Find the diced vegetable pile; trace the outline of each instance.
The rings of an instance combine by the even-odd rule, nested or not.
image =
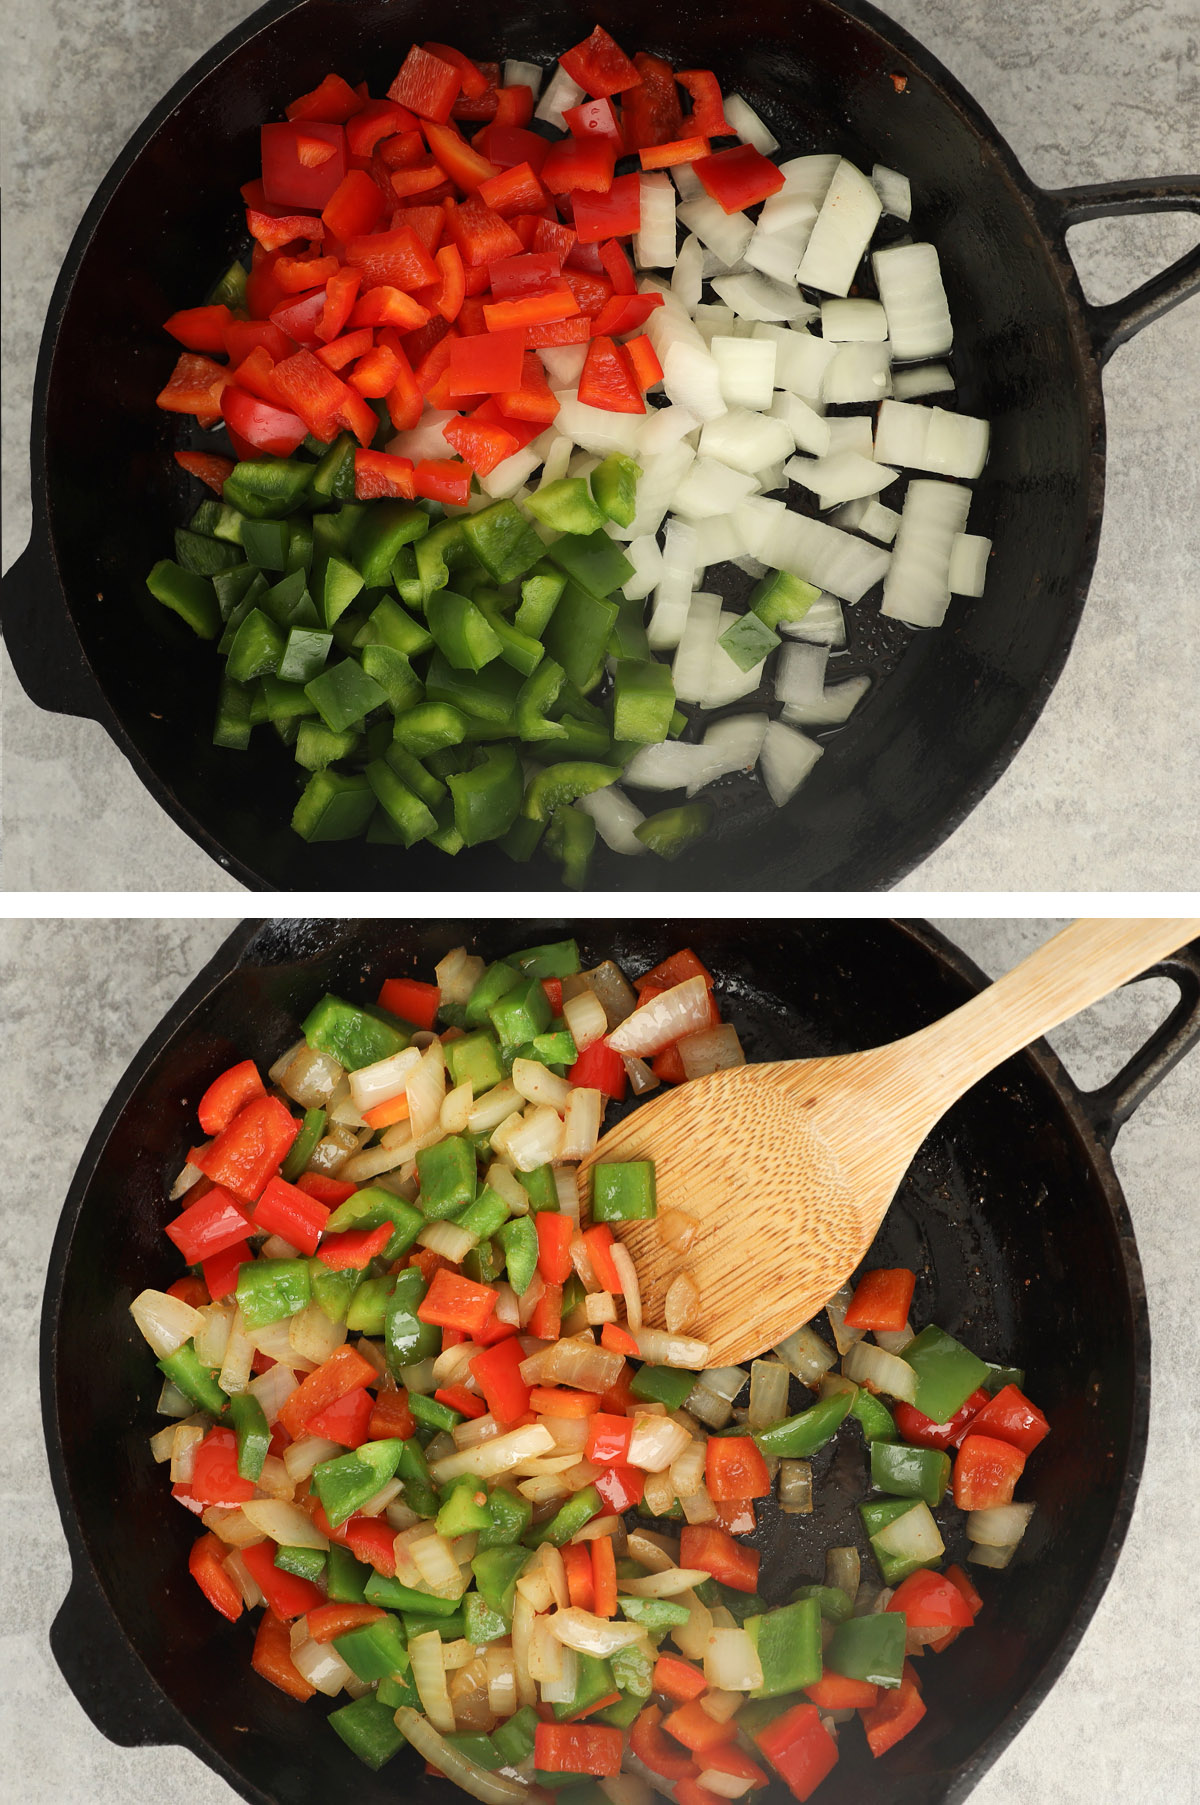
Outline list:
[[[942,1567],[949,1516],[965,1511],[971,1562],[999,1569],[1012,1558],[1034,1509],[1012,1493],[1049,1424],[1021,1390],[1022,1373],[987,1363],[935,1324],[912,1331],[913,1272],[868,1269],[827,1303],[828,1341],[807,1324],[749,1369],[707,1367],[708,1347],[685,1332],[703,1308],[685,1265],[696,1223],[677,1199],[656,1199],[653,1161],[594,1165],[590,1225],[582,1224],[575,1163],[595,1147],[607,1102],[743,1061],[735,1028],[721,1022],[711,976],[692,951],[677,952],[631,984],[611,960],[583,972],[574,941],[532,948],[490,965],[459,947],[437,966],[435,983],[388,979],[374,1005],[325,995],[264,1079],[249,1060],[219,1075],[198,1104],[202,1133],[171,1193],[182,1208],[164,1230],[191,1270],[164,1291],[144,1290],[130,1308],[164,1375],[153,1457],[169,1466],[173,1497],[202,1520],[188,1567],[207,1598],[230,1622],[262,1606],[250,1660],[256,1673],[297,1700],[341,1699],[328,1722],[372,1769],[408,1744],[486,1805],[558,1793],[565,1805],[649,1805],[651,1787],[686,1805],[715,1805],[767,1784],[772,1768],[803,1801],[838,1760],[838,1739],[855,1713],[879,1757],[924,1716],[917,1660],[969,1630],[984,1601],[960,1566]],[[761,1594],[755,1507],[806,1514],[834,1445],[862,1458],[861,1536],[825,1551],[823,1570],[776,1605]],[[613,1225],[650,1217],[681,1260],[662,1330],[644,1324],[635,1270]]]
[[[887,237],[912,211],[907,178],[826,153],[773,161],[779,143],[740,95],[723,98],[716,75],[624,52],[600,26],[561,58],[534,112],[543,71],[531,63],[481,64],[443,44],[412,45],[385,99],[332,73],[261,131],[262,174],[242,187],[253,257],[229,269],[206,304],[172,314],[166,328],[185,348],[158,405],[225,432],[238,461],[204,450],[176,451],[177,462],[214,490],[148,577],[150,592],[224,656],[214,743],[243,751],[260,724],[293,749],[303,785],[292,826],[307,840],[429,841],[446,853],[493,840],[520,861],[542,846],[580,886],[597,833],[617,852],[675,858],[710,825],[713,805],[696,794],[731,773],[759,771],[774,803],[786,804],[870,685],[862,670],[827,682],[847,641],[843,610],[883,579],[882,613],[915,627],[940,625],[952,594],[981,595],[990,541],[965,531],[971,490],[988,454],[988,422],[916,399],[951,391],[951,321],[935,247]],[[704,584],[708,569],[732,563],[759,580],[740,613]],[[777,711],[722,715],[772,680]],[[619,784],[681,799],[647,817]],[[878,497],[914,470],[898,512]],[[771,496],[794,484],[814,514]]]

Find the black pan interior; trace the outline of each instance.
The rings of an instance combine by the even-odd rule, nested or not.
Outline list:
[[[726,90],[745,94],[791,153],[836,148],[868,168],[878,160],[909,173],[917,200],[913,231],[938,243],[957,334],[958,406],[994,421],[992,457],[972,508],[971,529],[996,541],[983,601],[956,601],[942,630],[918,634],[878,616],[878,592],[848,611],[851,637],[844,672],[870,670],[877,683],[794,801],[780,815],[758,782],[735,776],[715,788],[716,829],[672,866],[647,867],[599,850],[596,888],[858,888],[892,883],[951,830],[1016,749],[1049,691],[1070,642],[1092,558],[1099,493],[1089,497],[1089,449],[1100,436],[1099,383],[1057,261],[1036,223],[1022,178],[980,114],[943,83],[943,71],[865,3],[849,13],[825,0],[766,0],[753,15],[662,0],[498,9],[464,0],[442,7],[371,0],[305,0],[227,55],[179,102],[120,182],[81,263],[60,329],[46,400],[46,506],[58,569],[88,661],[145,780],[181,823],[249,885],[272,888],[518,888],[552,879],[548,862],[521,867],[487,846],[448,860],[428,845],[405,851],[358,842],[310,848],[289,831],[297,774],[291,753],[260,732],[249,757],[209,745],[219,662],[145,592],[143,578],[196,497],[171,459],[182,429],[153,406],[175,358],[160,321],[174,308],[194,304],[245,241],[235,193],[257,168],[257,126],[332,67],[384,91],[412,38],[448,38],[479,56],[548,59],[602,21],[626,44],[718,70]],[[739,596],[747,581],[727,566],[712,579]]]
[[[384,975],[428,975],[435,960],[462,940],[491,957],[564,932],[578,933],[585,962],[613,955],[632,976],[679,946],[693,944],[716,974],[723,1010],[739,1027],[751,1058],[845,1052],[898,1037],[937,1019],[971,992],[971,968],[931,931],[908,924],[806,922],[772,933],[729,923],[645,924],[627,930],[596,922],[408,925],[367,923],[279,923],[257,932],[236,969],[223,953],[213,968],[222,979],[181,1019],[135,1087],[101,1152],[47,1299],[47,1334],[54,1336],[46,1393],[79,1540],[127,1639],[189,1727],[185,1739],[249,1798],[302,1805],[350,1791],[367,1805],[403,1796],[449,1805],[459,1796],[403,1758],[372,1777],[321,1723],[319,1702],[300,1708],[248,1671],[249,1631],[218,1620],[185,1571],[195,1524],[172,1500],[147,1448],[160,1380],[126,1309],[131,1298],[175,1270],[160,1228],[172,1212],[165,1193],[192,1140],[196,1102],[209,1080],[237,1057],[268,1064],[295,1035],[297,1022],[324,989],[373,998]],[[841,1762],[819,1796],[833,1805],[935,1805],[958,1798],[1036,1703],[1094,1605],[1080,1606],[1116,1555],[1107,1545],[1128,1468],[1139,1463],[1144,1430],[1143,1307],[1131,1232],[1115,1181],[1050,1068],[1024,1056],[1009,1062],[959,1104],[923,1149],[869,1259],[919,1271],[914,1321],[936,1320],[985,1357],[1026,1366],[1029,1391],[1048,1413],[1054,1432],[1031,1461],[1020,1492],[1039,1507],[1019,1556],[1007,1573],[976,1573],[986,1608],[950,1658],[923,1661],[928,1717],[885,1761],[873,1762],[856,1725],[846,1726]],[[808,1520],[762,1511],[763,1590],[778,1603],[805,1577],[821,1577],[824,1546],[853,1539],[867,1555],[855,1506],[868,1492],[861,1440],[853,1424],[818,1458],[819,1510]]]

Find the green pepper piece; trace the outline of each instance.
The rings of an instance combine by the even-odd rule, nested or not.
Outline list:
[[[864,1388],[858,1388],[855,1393],[849,1411],[862,1425],[865,1440],[870,1444],[876,1441],[894,1441],[899,1438],[894,1420],[889,1410],[878,1398]]]
[[[643,469],[631,458],[618,452],[612,452],[591,473],[591,489],[597,504],[607,518],[624,527],[632,525],[637,511],[637,485]]]
[[[441,1351],[441,1335],[438,1329],[419,1320],[416,1311],[425,1294],[427,1287],[417,1268],[407,1268],[398,1275],[393,1295],[389,1303],[385,1325],[385,1354],[393,1377],[399,1378],[401,1367],[417,1364]],[[423,1477],[427,1483],[427,1468]],[[408,1475],[402,1472],[401,1477],[407,1479]]]
[[[473,722],[503,730],[502,738],[512,734],[517,698],[523,685],[520,675],[498,658],[478,672],[456,671],[439,650],[434,652],[425,675],[427,700],[446,703],[459,710]]]
[[[405,1738],[395,1725],[394,1708],[387,1705],[374,1693],[367,1692],[352,1702],[329,1713],[327,1721],[351,1751],[370,1769],[377,1772],[405,1745]]]
[[[596,670],[604,656],[609,638],[619,613],[618,603],[594,595],[574,581],[569,581],[542,636],[547,655],[561,665],[570,681],[585,691],[594,685]],[[552,549],[554,553],[568,541],[560,539]],[[605,534],[600,533],[606,545],[612,545]]]
[[[463,1609],[457,1606],[450,1616],[439,1616],[423,1613],[404,1612],[402,1616],[406,1636],[410,1642],[418,1636],[435,1630],[444,1642],[460,1641],[465,1635],[465,1622]]]
[[[743,1626],[749,1617],[765,1613],[769,1608],[767,1601],[756,1594],[746,1594],[712,1580],[695,1589],[702,1601],[711,1609],[721,1606],[728,1610],[739,1627]]]
[[[394,730],[395,741],[411,755],[420,758],[439,750],[459,744],[465,736],[466,718],[457,708],[440,701],[427,701],[415,705],[397,715]]]
[[[345,1548],[332,1542],[327,1553],[327,1586],[329,1599],[334,1602],[351,1603],[364,1603],[364,1588],[373,1571],[370,1567],[360,1562]]]
[[[536,670],[529,675],[518,693],[515,704],[516,735],[525,742],[567,739],[567,730],[561,723],[548,718],[549,711],[553,706],[565,679],[565,673],[560,665],[552,659],[544,658]]]
[[[383,645],[411,659],[431,649],[433,645],[432,635],[392,598],[385,596],[380,599],[357,635],[358,644],[363,647],[372,644]]]
[[[565,1070],[574,1064],[579,1055],[573,1038],[566,1029],[536,1035],[533,1040],[517,1048],[515,1056],[536,1061],[556,1070],[558,1075],[565,1075]],[[561,1072],[557,1072],[559,1066],[565,1069]]]
[[[477,1552],[471,1563],[472,1571],[479,1594],[490,1609],[510,1626],[514,1612],[516,1583],[531,1558],[529,1549],[513,1545],[499,1545]]]
[[[353,1293],[347,1309],[345,1318],[348,1330],[354,1333],[376,1336],[383,1334],[386,1318],[386,1311],[394,1281],[389,1276],[367,1276],[362,1278]]]
[[[592,497],[586,479],[565,477],[547,483],[524,499],[525,510],[554,531],[585,536],[602,528],[606,517]]]
[[[390,579],[391,567],[402,546],[419,540],[429,532],[429,516],[419,508],[400,501],[380,500],[372,503],[355,527],[351,541],[351,555],[368,588],[383,588]]]
[[[310,779],[297,804],[292,817],[292,828],[309,842],[342,840],[355,837],[365,829],[375,805],[374,795],[365,777],[318,769]],[[303,740],[306,723],[302,723],[298,748]]]
[[[1022,1390],[1025,1386],[1025,1369],[988,1363],[987,1372],[981,1384],[993,1396],[1007,1385],[1012,1384]]]
[[[501,1082],[502,1075],[497,1045],[493,1034],[481,1029],[445,1044],[446,1063],[454,1086],[470,1081],[476,1097]]]
[[[355,440],[350,433],[342,433],[323,453],[312,476],[310,489],[313,496],[326,500],[351,501],[355,500]]]
[[[915,1407],[936,1423],[949,1422],[971,1393],[980,1387],[988,1371],[987,1364],[942,1329],[929,1324],[904,1348],[900,1357],[916,1371],[918,1383]]]
[[[360,1680],[370,1682],[389,1677],[396,1671],[408,1671],[409,1661],[401,1624],[394,1616],[387,1615],[333,1639],[333,1647]]]
[[[305,1018],[301,1028],[307,1044],[312,1050],[326,1053],[352,1072],[406,1049],[411,1039],[412,1027],[375,1005],[350,1003],[327,992]]]
[[[529,1195],[531,1211],[536,1214],[544,1210],[558,1211],[560,1207],[559,1198],[553,1167],[545,1164],[521,1175],[521,1182]]]
[[[818,1682],[822,1671],[821,1614],[817,1601],[808,1599],[747,1618],[744,1627],[756,1646],[763,1675],[763,1685],[752,1692],[751,1697],[766,1698],[801,1689]]]
[[[753,1437],[761,1452],[788,1458],[809,1458],[834,1436],[849,1411],[854,1395],[851,1391],[833,1393],[797,1414],[755,1432]]]
[[[248,745],[253,722],[254,692],[251,685],[235,682],[226,676],[221,679],[213,732],[213,744],[224,749],[245,750]]]
[[[592,817],[569,805],[557,809],[551,818],[545,837],[545,851],[562,864],[562,881],[568,887],[579,890],[586,886],[591,858],[597,835],[596,824]]]
[[[504,1251],[508,1280],[517,1294],[522,1295],[527,1290],[537,1268],[538,1246],[536,1230],[530,1216],[512,1218],[499,1229],[498,1238]]]
[[[516,630],[537,638],[541,638],[565,587],[566,579],[564,574],[545,565],[538,565],[521,585],[522,600],[513,619]]]
[[[871,1443],[871,1481],[877,1489],[901,1497],[922,1499],[932,1508],[941,1502],[950,1480],[951,1457],[942,1450],[906,1446],[898,1442],[876,1440]]]
[[[170,560],[162,559],[153,566],[147,579],[147,587],[155,599],[174,612],[202,639],[215,639],[220,631],[221,617],[212,583],[207,577],[199,575]]]
[[[241,261],[234,261],[218,280],[208,295],[207,304],[214,305],[223,304],[236,311],[245,307],[247,284],[247,272]]]
[[[281,679],[301,685],[308,683],[320,674],[324,667],[332,642],[332,634],[310,628],[294,627],[288,631],[283,651],[278,664],[278,674]],[[306,693],[306,699],[315,712],[315,706]]]
[[[448,1432],[464,1420],[462,1413],[434,1398],[413,1391],[409,1398],[410,1409],[415,1421],[420,1425],[424,1425],[434,1431]]]
[[[306,1546],[282,1545],[276,1548],[274,1564],[278,1569],[315,1582],[323,1575],[326,1565],[326,1553],[319,1549]]]
[[[500,838],[511,827],[521,808],[523,789],[521,769],[515,750],[508,745],[491,748],[473,770],[447,778],[454,804],[454,826],[467,847]]]
[[[697,1374],[679,1368],[643,1364],[635,1374],[631,1382],[631,1392],[640,1399],[660,1401],[671,1411],[680,1409],[697,1382]]]
[[[493,1285],[503,1276],[503,1261],[499,1250],[492,1239],[482,1239],[464,1255],[463,1269],[467,1277],[480,1284]],[[469,1215],[476,1206],[470,1206],[464,1216]]]
[[[389,1713],[394,1713],[402,1704],[420,1712],[422,1708],[418,1693],[410,1678],[400,1679],[393,1675],[380,1681],[374,1695],[382,1705],[386,1705]]]
[[[403,783],[387,760],[381,758],[371,761],[365,768],[365,776],[381,805],[398,830],[403,845],[407,848],[425,837],[437,824],[428,806]]]
[[[222,621],[227,621],[236,605],[243,600],[252,584],[260,579],[260,574],[246,563],[215,574],[212,583]]]
[[[313,1473],[313,1482],[330,1524],[336,1529],[391,1479],[399,1460],[401,1443],[393,1439],[364,1442],[354,1451],[318,1464]]]
[[[231,1396],[230,1409],[237,1445],[237,1465],[240,1478],[256,1482],[259,1478],[273,1436],[260,1403],[252,1393],[245,1392]]]
[[[706,832],[711,822],[711,806],[703,802],[695,802],[664,810],[646,819],[634,829],[635,836],[653,852],[669,860],[677,858],[691,843]]]
[[[475,1532],[489,1525],[492,1519],[487,1502],[487,1490],[482,1481],[468,1474],[448,1483],[441,1493],[442,1501],[436,1516],[436,1532],[450,1539]],[[418,1394],[413,1394],[414,1403]]]
[[[275,673],[285,651],[285,638],[280,629],[266,613],[256,608],[251,611],[238,629],[228,655],[227,674],[232,681],[247,682],[264,673]]]
[[[605,1506],[594,1486],[588,1485],[568,1499],[548,1521],[522,1538],[526,1546],[537,1547],[546,1541],[560,1548],[567,1542],[589,1521],[604,1510]]]
[[[593,1191],[592,1218],[594,1222],[606,1222],[651,1219],[657,1215],[654,1161],[629,1161],[616,1163],[600,1162],[593,1167]]]
[[[239,1267],[237,1302],[246,1326],[251,1329],[261,1328],[295,1314],[307,1305],[311,1297],[311,1282],[306,1259],[260,1259]]]
[[[571,1700],[555,1702],[553,1709],[556,1719],[561,1720],[586,1713],[615,1690],[612,1668],[609,1659],[582,1652],[578,1659],[575,1689]]]
[[[766,658],[781,642],[780,638],[753,610],[739,618],[719,636],[718,643],[740,670],[747,672],[762,664]]]
[[[196,1355],[193,1341],[189,1339],[172,1354],[156,1361],[159,1369],[176,1387],[195,1403],[215,1416],[220,1416],[230,1399],[217,1382],[217,1370],[203,1366]]]
[[[516,862],[528,862],[545,833],[545,825],[519,815],[506,834],[497,843],[508,857]]]
[[[652,1631],[659,1631],[674,1627],[686,1622],[690,1614],[689,1607],[676,1604],[667,1599],[653,1599],[619,1595],[618,1604],[624,1616],[629,1620],[643,1624]]]
[[[532,819],[546,821],[559,809],[580,797],[618,781],[622,773],[619,766],[587,762],[567,762],[549,765],[534,775],[525,791],[522,812]]]
[[[505,1762],[492,1737],[480,1732],[453,1732],[446,1735],[445,1740],[449,1747],[456,1749],[466,1758],[477,1766],[489,1771],[504,1766]]]
[[[248,517],[258,519],[281,518],[294,510],[306,495],[315,467],[307,461],[266,456],[262,458],[240,461],[224,482],[222,500]]]
[[[487,967],[472,991],[466,1005],[466,1024],[475,1027],[483,1027],[488,1023],[492,1006],[505,994],[521,982],[521,975],[515,967],[504,961],[496,961]]]
[[[606,1724],[624,1730],[629,1728],[644,1708],[647,1695],[630,1693],[622,1689],[621,1697],[618,1702],[593,1713],[590,1721]],[[610,1663],[615,1666],[616,1656],[610,1658]],[[617,1651],[618,1654],[635,1651]]]
[[[515,1049],[546,1029],[551,1019],[550,1005],[540,978],[532,977],[521,980],[490,1006],[488,1013],[502,1050]]]
[[[498,656],[502,649],[500,639],[473,601],[447,588],[440,590],[430,597],[426,606],[429,629],[438,647],[454,669],[477,672]]]
[[[504,1198],[491,1187],[486,1185],[475,1201],[469,1205],[456,1220],[456,1226],[476,1237],[477,1241],[485,1241],[498,1232],[509,1217],[509,1207]]]
[[[511,500],[502,500],[463,519],[461,523],[464,536],[480,563],[497,582],[506,583],[520,579],[542,557],[544,548],[538,534]]]
[[[362,1276],[359,1271],[351,1268],[332,1270],[314,1256],[309,1267],[313,1298],[326,1316],[333,1322],[345,1321]]]
[[[474,1145],[462,1134],[447,1137],[417,1152],[416,1161],[420,1190],[416,1204],[428,1219],[451,1217],[476,1198],[477,1191],[477,1163]]]
[[[262,702],[268,719],[277,725],[290,722],[297,730],[300,718],[315,715],[315,711],[305,694],[301,683],[283,681],[277,676],[266,674],[260,681]]]
[[[234,544],[184,528],[176,528],[174,536],[176,559],[183,569],[199,576],[211,578],[222,571],[241,566],[244,561],[241,548]]]
[[[616,665],[613,701],[613,730],[616,740],[644,744],[659,743],[667,738],[676,700],[670,668],[663,664],[622,659]]]
[[[481,1529],[477,1546],[477,1557],[485,1551],[509,1546],[519,1541],[528,1529],[532,1516],[532,1502],[521,1495],[497,1485],[490,1493],[489,1504],[492,1526]]]
[[[616,1650],[610,1658],[614,1683],[622,1692],[630,1694],[642,1702],[649,1697],[652,1690],[652,1663],[645,1650],[636,1646]]]
[[[325,725],[334,733],[360,727],[369,712],[387,702],[386,692],[362,668],[354,658],[348,658],[326,670],[306,685],[306,693],[316,706]]]
[[[395,1579],[369,1569],[363,1592],[363,1601],[385,1608],[407,1612],[415,1611],[435,1615],[449,1616],[455,1610],[457,1601],[447,1598],[441,1598],[407,1586]]]
[[[337,555],[331,553],[325,560],[318,587],[319,609],[322,624],[331,629],[365,587],[363,577],[355,567]]]
[[[540,641],[518,630],[504,618],[496,601],[481,593],[474,599],[474,604],[500,643],[500,657],[526,680],[544,660],[544,649]]]
[[[324,1133],[326,1121],[326,1111],[321,1107],[306,1110],[300,1131],[281,1168],[281,1174],[286,1181],[294,1184],[306,1169],[313,1152]]]
[[[360,655],[363,671],[381,687],[393,712],[399,714],[418,706],[424,698],[424,685],[414,672],[408,656],[386,645],[368,644],[363,647]]]
[[[883,1611],[866,1616],[849,1618],[837,1627],[826,1651],[826,1663],[833,1671],[843,1676],[891,1689],[900,1687],[905,1656],[906,1621],[903,1613]]]
[[[853,1605],[849,1597],[841,1588],[819,1585],[808,1585],[796,1589],[793,1593],[791,1602],[798,1602],[808,1599],[815,1601],[823,1619],[836,1624],[845,1621],[853,1614]]]
[[[498,1725],[492,1734],[493,1740],[509,1766],[516,1766],[533,1754],[538,1716],[531,1706],[524,1706],[506,1721]]]
[[[820,591],[816,586],[787,572],[775,571],[766,576],[756,587],[750,597],[749,607],[770,630],[783,623],[800,621],[818,598]]]
[[[261,600],[261,608],[284,632],[294,625],[318,629],[321,625],[307,588],[306,574],[302,569],[288,573],[278,579],[264,591]]]
[[[601,529],[584,536],[566,534],[545,548],[547,557],[566,573],[571,582],[596,599],[603,599],[622,587],[634,574],[634,568],[615,541]],[[560,601],[558,613],[564,604]]]
[[[618,617],[610,634],[608,645],[609,656],[619,661],[630,661],[641,665],[654,663],[644,621],[644,603],[640,600],[618,602]]]
[[[242,543],[247,561],[250,565],[263,569],[282,572],[286,570],[290,536],[288,522],[284,520],[255,520],[247,519],[242,526]]]

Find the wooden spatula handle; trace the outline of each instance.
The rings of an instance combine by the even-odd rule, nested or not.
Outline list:
[[[1014,1053],[1137,975],[1200,933],[1200,919],[1077,919],[1019,964],[953,1013],[903,1042],[906,1067],[920,1087],[921,1101],[935,1119],[975,1082]]]

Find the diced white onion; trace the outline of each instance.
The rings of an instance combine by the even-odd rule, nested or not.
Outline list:
[[[699,1339],[642,1326],[635,1334],[640,1358],[658,1364],[698,1371],[706,1365],[710,1352],[709,1344]]]
[[[564,1120],[560,1157],[569,1160],[581,1159],[594,1150],[598,1140],[604,1105],[603,1093],[593,1087],[569,1086]]]
[[[549,1620],[554,1635],[568,1647],[580,1652],[605,1657],[620,1649],[646,1640],[646,1630],[637,1624],[605,1620],[577,1606],[556,1612]]]
[[[324,1550],[329,1546],[328,1538],[317,1529],[308,1513],[296,1505],[283,1500],[250,1500],[242,1507],[243,1513],[259,1532],[283,1546],[300,1546]],[[343,1453],[344,1449],[338,1448],[336,1453]]]
[[[137,1327],[158,1358],[168,1358],[198,1332],[204,1322],[200,1312],[180,1298],[149,1288],[141,1292],[129,1307]]]
[[[916,1371],[902,1359],[864,1341],[858,1343],[843,1356],[842,1371],[847,1378],[905,1402],[915,1403],[917,1387]]]
[[[781,722],[774,721],[769,724],[764,740],[760,763],[763,779],[772,800],[779,807],[783,807],[799,787],[823,754],[823,748]]]
[[[751,1691],[763,1686],[763,1674],[756,1647],[748,1632],[743,1629],[712,1628],[708,1633],[703,1657],[705,1677],[710,1686],[739,1691]]]
[[[973,1543],[994,1547],[1012,1546],[1020,1541],[1035,1510],[1033,1503],[1012,1503],[973,1511],[967,1516],[967,1536]]]
[[[745,1064],[745,1057],[736,1029],[730,1024],[723,1024],[681,1038],[677,1044],[685,1075],[688,1080]],[[685,1326],[668,1323],[668,1329]]]
[[[835,1366],[837,1355],[806,1323],[776,1347],[775,1351],[788,1369],[807,1386],[815,1386],[823,1375]]]
[[[710,352],[717,364],[722,394],[727,403],[753,409],[768,409],[771,403],[775,385],[776,345],[773,340],[715,335],[710,343]]]
[[[892,393],[890,346],[886,343],[857,341],[839,344],[824,374],[821,397],[829,406],[878,402]]]
[[[885,212],[903,221],[908,221],[911,216],[911,190],[909,178],[901,173],[881,164],[874,164],[871,179]]]
[[[667,1470],[683,1451],[690,1445],[691,1437],[688,1431],[669,1417],[636,1415],[626,1461],[648,1472],[661,1472]],[[688,1580],[685,1585],[697,1582]]]
[[[633,856],[644,855],[648,850],[633,831],[646,817],[617,785],[609,785],[580,798],[576,805],[595,820],[600,838],[614,851]],[[573,1027],[572,1032],[580,1052],[585,1049]]]
[[[533,1423],[514,1430],[435,1462],[430,1470],[434,1483],[440,1487],[452,1479],[467,1473],[483,1478],[490,1477],[516,1466],[525,1460],[551,1453],[554,1439],[540,1423]]]
[[[640,223],[634,238],[635,263],[638,268],[668,268],[674,265],[676,252],[675,192],[665,171],[640,174]]]
[[[397,1053],[349,1074],[350,1091],[355,1105],[360,1112],[373,1108],[379,1103],[390,1100],[404,1090],[407,1077],[421,1059],[420,1050],[410,1046]]]
[[[940,626],[950,602],[949,564],[953,540],[965,527],[971,492],[957,484],[915,479],[908,484],[896,541],[885,580],[881,613],[917,627]]]
[[[825,727],[841,725],[848,719],[854,708],[870,688],[872,680],[864,674],[826,687],[817,702],[785,706],[782,715],[785,725],[801,727]]]
[[[713,277],[712,287],[740,318],[768,322],[794,319],[809,311],[808,304],[794,286],[757,271]]]
[[[773,135],[758,114],[739,93],[724,98],[724,111],[727,122],[744,142],[752,144],[765,156],[769,156],[779,148],[779,142]]]
[[[492,1133],[492,1145],[495,1151],[510,1159],[518,1171],[531,1171],[562,1156],[563,1146],[563,1123],[555,1110],[546,1106],[535,1105],[528,1108],[523,1116],[511,1115]]]
[[[951,542],[948,576],[948,584],[952,594],[978,597],[983,594],[992,542],[988,537],[960,532]]]
[[[880,299],[886,312],[894,358],[904,361],[916,361],[941,356],[952,348],[953,330],[936,248],[930,243],[912,243],[884,248],[874,253],[872,264]]]
[[[781,1509],[788,1514],[811,1514],[813,1507],[812,1470],[811,1461],[785,1458],[781,1461],[779,1495]]]
[[[585,91],[572,79],[559,63],[555,69],[535,110],[534,117],[544,121],[563,132],[567,130],[564,114],[565,110],[574,107],[586,99]]]
[[[672,517],[668,524],[662,559],[662,574],[658,584],[653,610],[647,628],[649,646],[656,652],[676,647],[686,624],[696,570],[696,533],[687,522]]]
[[[672,1041],[707,1024],[709,1016],[708,988],[702,975],[688,979],[664,992],[639,1008],[615,1029],[608,1039],[614,1051],[645,1057],[659,1052]]]
[[[882,210],[878,194],[864,175],[849,161],[841,158],[833,174],[797,275],[800,282],[828,294],[846,296]]]
[[[742,258],[755,229],[754,224],[744,212],[727,213],[711,196],[704,194],[677,206],[676,215],[681,224],[720,256],[727,267],[731,267]]]
[[[888,325],[886,313],[880,302],[863,298],[832,298],[823,301],[821,307],[821,326],[823,339],[839,342],[885,342],[888,338]]]
[[[701,432],[699,450],[702,457],[712,458],[732,469],[751,476],[762,467],[790,454],[795,440],[784,420],[735,407],[723,413],[721,418],[707,420]],[[721,511],[735,511],[727,506]]]
[[[957,386],[947,365],[939,362],[933,362],[894,369],[892,374],[893,392],[896,399],[911,400],[929,394],[952,391]]]
[[[777,1360],[758,1359],[752,1363],[748,1421],[749,1428],[762,1428],[786,1417],[790,1375],[788,1367]]]
[[[944,1543],[937,1525],[927,1505],[920,1501],[915,1507],[884,1527],[872,1538],[883,1552],[901,1559],[923,1562],[941,1558],[945,1551]]]
[[[713,653],[717,641],[722,598],[716,593],[696,592],[690,598],[687,620],[680,638],[672,668],[676,699],[682,702],[698,702],[706,692]],[[679,742],[666,742],[660,746],[645,748],[647,752],[662,752],[669,743],[678,748]],[[702,748],[693,748],[703,758]],[[636,782],[626,771],[627,781]]]
[[[682,306],[691,311],[700,303],[702,293],[704,253],[699,239],[693,234],[689,234],[678,252],[671,280],[672,290]]]

